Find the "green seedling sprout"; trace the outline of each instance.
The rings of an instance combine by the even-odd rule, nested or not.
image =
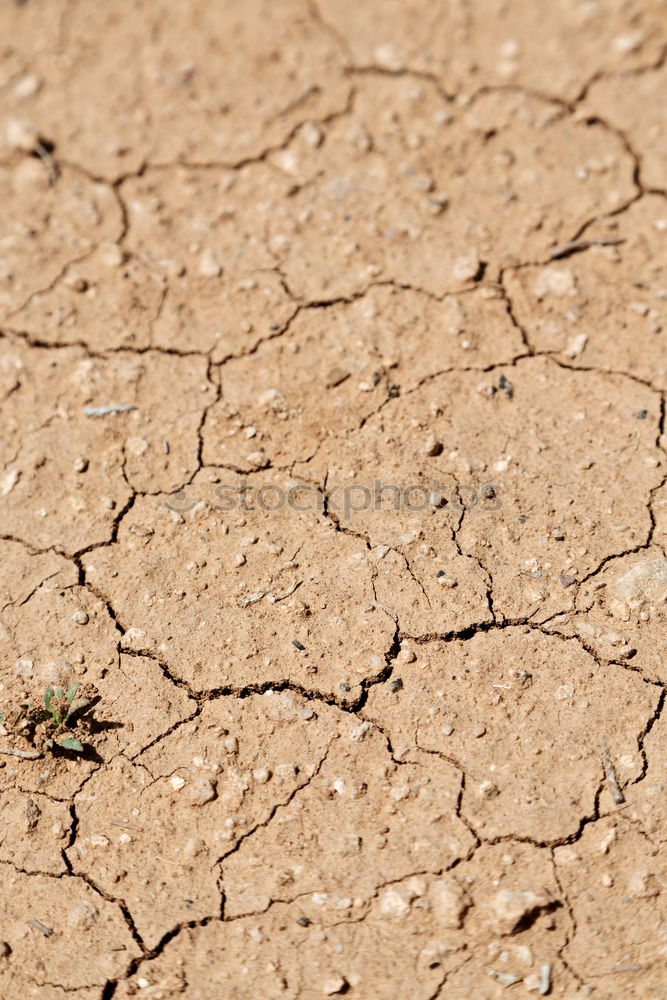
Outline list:
[[[56,688],[48,687],[43,696],[43,706],[28,704],[24,711],[15,714],[13,721],[18,723],[16,728],[21,735],[33,736],[37,727],[42,727],[42,745],[50,750],[56,747],[82,754],[84,748],[80,741],[70,733],[77,723],[77,716],[89,703],[88,699],[76,697],[81,683],[76,682],[66,691],[60,687]],[[8,751],[20,756],[35,756],[22,751]],[[5,722],[5,715],[0,711],[0,723]]]

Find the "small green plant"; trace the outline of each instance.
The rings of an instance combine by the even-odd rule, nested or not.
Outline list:
[[[77,681],[66,691],[62,688],[47,688],[43,696],[43,705],[28,704],[14,713],[6,720],[4,714],[0,711],[0,723],[4,723],[11,734],[25,737],[35,746],[52,750],[55,746],[78,753],[83,753],[83,744],[72,733],[80,720],[82,710],[89,705],[89,699],[76,697],[81,684]],[[26,754],[17,752],[21,757]]]

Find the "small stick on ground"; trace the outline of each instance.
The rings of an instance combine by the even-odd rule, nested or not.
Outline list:
[[[32,918],[27,921],[42,933],[46,938],[50,937],[54,933],[53,929],[49,928],[40,921],[36,919]]]
[[[593,246],[612,246],[621,244],[625,242],[624,238],[602,239],[583,239],[572,240],[553,249],[549,257],[549,261],[560,259],[581,251],[583,251]]]
[[[34,760],[42,758],[44,754],[38,751],[24,751],[17,749],[0,747],[0,753],[11,755],[30,760]]]
[[[626,801],[618,782],[614,765],[611,759],[606,740],[603,736],[601,740],[601,756],[608,785],[613,798],[616,804],[622,804]]]

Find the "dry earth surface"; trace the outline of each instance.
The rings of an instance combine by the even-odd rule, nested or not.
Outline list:
[[[553,996],[569,1000],[663,1000],[667,993],[667,443],[664,426],[667,385],[667,4],[662,0],[115,0],[2,0],[0,25],[0,705],[7,715],[0,738],[0,996],[5,1000],[408,1000]],[[81,752],[36,750],[15,721],[49,687],[76,682],[91,700]]]

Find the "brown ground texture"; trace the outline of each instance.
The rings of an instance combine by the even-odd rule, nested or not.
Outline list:
[[[667,995],[667,443],[667,2],[653,0],[3,0],[0,9],[0,770],[0,997],[4,1000],[492,1000],[552,996],[570,1000],[663,1000]],[[55,733],[33,714],[48,688],[77,684],[88,703]]]

